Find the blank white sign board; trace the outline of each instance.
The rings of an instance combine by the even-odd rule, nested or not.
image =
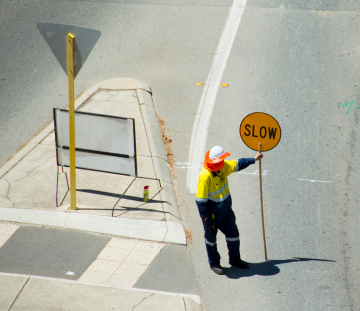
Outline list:
[[[75,111],[75,137],[76,159],[76,167],[80,168],[133,176],[137,176],[135,136],[135,128],[134,119],[111,116]],[[68,110],[62,109],[54,108],[54,114],[55,130],[57,153],[57,161],[59,166],[70,166],[69,145],[69,117]]]

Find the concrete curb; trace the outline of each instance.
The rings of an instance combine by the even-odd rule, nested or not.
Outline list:
[[[135,238],[169,243],[182,244],[186,244],[186,238],[172,180],[167,162],[165,147],[161,137],[161,131],[158,122],[152,98],[151,87],[146,83],[137,80],[125,78],[116,78],[101,82],[90,88],[79,97],[75,103],[75,109],[77,109],[84,103],[95,93],[100,89],[113,90],[135,90],[138,96],[139,103],[148,139],[156,176],[161,182],[163,189],[160,193],[161,200],[168,203],[162,203],[165,214],[166,222],[162,222],[158,221],[120,218],[115,218],[69,212],[57,212],[28,209],[8,208],[1,207],[0,220],[55,226],[103,233],[117,235],[131,238]],[[0,179],[7,173],[32,150],[46,138],[54,129],[52,122],[25,146],[12,158],[0,168]]]
[[[151,94],[143,90],[137,90],[141,110],[146,127],[147,135],[149,139],[155,172],[157,177],[161,180],[164,189],[160,194],[162,200],[168,202],[167,204],[163,204],[164,209],[166,212],[166,220],[175,222],[182,224],[176,196],[170,171],[168,165],[165,147],[161,137],[161,132]]]
[[[67,284],[82,285],[89,286],[90,289],[95,287],[101,290],[102,289],[110,288],[121,291],[148,293],[159,295],[179,297],[183,298],[185,306],[186,311],[201,311],[201,299],[198,295],[181,293],[166,292],[162,291],[142,289],[138,288],[120,287],[116,286],[100,284],[92,283],[88,283],[79,281],[62,279],[47,277],[29,275],[8,273],[4,273],[0,272],[0,276],[7,276],[15,278],[24,279],[24,286],[29,279],[35,279],[59,283]],[[18,294],[21,295],[21,292]]]
[[[99,87],[102,89],[127,89],[136,90],[141,111],[148,139],[156,176],[161,182],[163,190],[160,194],[161,200],[169,203],[163,203],[168,230],[164,242],[169,243],[186,244],[186,237],[182,223],[177,200],[169,168],[164,144],[161,137],[161,132],[156,113],[153,101],[151,87],[146,83],[138,80],[119,78],[107,80]]]
[[[1,220],[40,225],[44,225],[58,227],[101,233],[119,236],[160,242],[164,242],[165,238],[169,231],[165,222],[149,220],[111,217],[85,214],[81,214],[74,212],[62,212],[34,210],[15,208],[4,208],[0,207]],[[170,231],[174,236],[174,240],[176,241],[178,227]]]

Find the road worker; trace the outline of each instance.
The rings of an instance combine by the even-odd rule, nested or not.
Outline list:
[[[229,161],[224,159],[231,155],[218,145],[208,150],[205,156],[204,167],[200,173],[197,189],[196,202],[203,222],[205,233],[205,243],[208,256],[208,260],[211,268],[216,274],[223,275],[224,271],[220,264],[220,256],[217,250],[216,237],[218,228],[225,236],[229,253],[229,265],[239,267],[245,269],[249,268],[249,264],[240,258],[240,245],[239,232],[236,223],[235,215],[232,209],[232,204],[227,177],[231,174],[246,168],[264,156],[259,151],[254,158],[245,158]]]

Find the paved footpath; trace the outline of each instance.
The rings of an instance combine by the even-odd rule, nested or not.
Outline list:
[[[57,167],[54,128],[52,122],[0,169],[0,310],[140,310],[201,310],[201,304],[188,255],[185,236],[154,106],[150,87],[145,83],[130,79],[112,79],[98,84],[80,96],[76,103],[76,109],[87,112],[131,118],[135,119],[137,166],[139,176],[159,179],[163,189],[159,194],[160,184],[156,180],[136,179],[125,195],[121,195],[132,181],[132,177],[77,169],[77,207],[75,211],[70,210],[68,186],[69,169]],[[144,185],[149,185],[151,200],[145,205],[142,198]]]

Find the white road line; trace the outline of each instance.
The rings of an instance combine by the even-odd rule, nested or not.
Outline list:
[[[302,179],[297,179],[302,181],[317,182],[330,183],[333,181],[326,181],[316,180]]]
[[[234,0],[219,42],[215,54],[212,66],[203,91],[193,126],[189,154],[189,158],[190,168],[187,175],[187,186],[190,190],[190,193],[196,193],[198,177],[201,168],[203,164],[203,160],[205,153],[205,149],[207,137],[208,129],[218,90],[219,89],[223,73],[226,67],[227,62],[245,7],[247,0]]]
[[[241,172],[237,172],[240,174],[250,175],[259,176],[259,171],[253,173]],[[265,176],[269,175],[266,173],[268,172],[264,172],[260,175]]]

